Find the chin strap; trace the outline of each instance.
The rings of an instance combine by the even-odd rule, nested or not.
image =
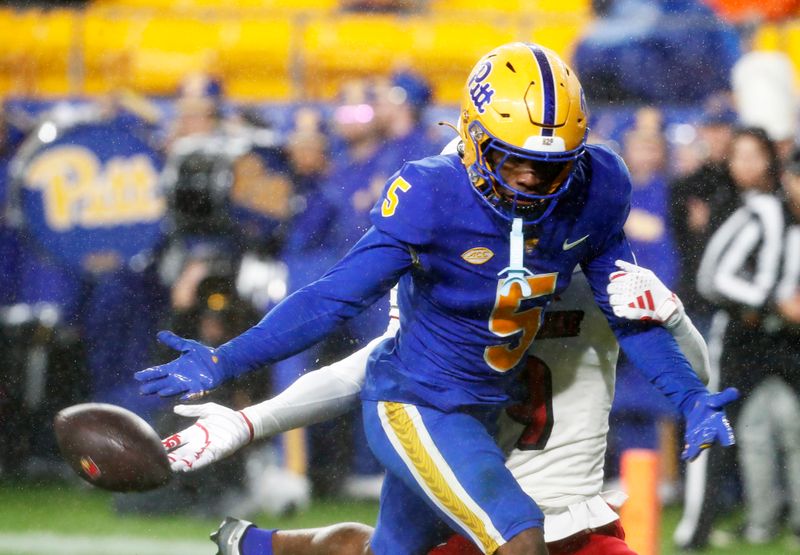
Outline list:
[[[502,295],[508,295],[514,283],[519,283],[523,298],[531,296],[531,288],[526,277],[535,275],[531,271],[524,267],[523,263],[524,247],[523,222],[521,218],[514,218],[510,235],[510,265],[498,273],[499,276],[507,275],[501,289]]]

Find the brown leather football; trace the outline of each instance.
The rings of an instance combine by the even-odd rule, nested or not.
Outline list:
[[[172,478],[167,455],[158,435],[141,417],[126,409],[114,405],[98,403],[86,403],[72,406],[62,410],[54,418],[54,429],[61,454],[79,476],[93,485],[108,490],[122,492],[151,490],[167,483]]]

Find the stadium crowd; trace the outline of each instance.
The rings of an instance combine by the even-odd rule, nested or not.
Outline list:
[[[237,335],[288,294],[316,278],[344,254],[370,226],[368,215],[389,176],[406,162],[437,153],[455,134],[437,121],[458,119],[453,107],[432,105],[432,86],[412,70],[406,68],[344,84],[335,103],[279,107],[237,106],[225,98],[225,83],[210,75],[188,75],[174,99],[155,101],[121,94],[97,102],[44,106],[9,98],[0,116],[0,336],[6,371],[0,390],[0,420],[0,458],[2,477],[38,476],[51,471],[56,445],[40,433],[60,407],[87,400],[109,402],[135,410],[165,432],[178,426],[167,401],[140,396],[131,372],[171,355],[152,349],[154,332],[165,328],[216,346]],[[673,410],[624,359],[619,363],[606,469],[609,482],[617,478],[619,454],[633,446],[660,450],[667,461],[663,498],[676,499],[669,487],[685,484],[685,513],[674,540],[682,547],[704,547],[711,539],[716,514],[742,499],[747,507],[743,536],[748,543],[767,543],[777,534],[782,513],[800,543],[800,226],[800,148],[797,144],[798,112],[790,62],[780,55],[741,51],[720,26],[705,38],[718,41],[718,59],[692,58],[710,77],[701,81],[685,79],[679,88],[641,79],[641,63],[660,40],[684,41],[685,48],[703,49],[679,34],[662,37],[641,28],[639,55],[608,74],[609,64],[630,41],[619,43],[611,10],[577,47],[575,65],[594,101],[589,142],[605,143],[624,156],[634,186],[626,232],[639,264],[653,270],[679,297],[712,348],[712,388],[738,387],[744,398],[729,411],[739,443],[736,451],[713,450],[679,475],[675,434],[663,431],[680,425]],[[187,507],[218,516],[226,507],[198,499],[259,506],[257,483],[280,469],[280,479],[297,487],[273,508],[279,511],[308,500],[307,474],[315,494],[375,497],[382,470],[367,448],[361,424],[348,417],[308,429],[307,438],[285,437],[269,448],[228,461],[229,471],[197,473],[174,483],[175,496],[130,496],[119,500],[119,510],[172,511]],[[104,165],[120,154],[111,148],[117,144],[150,160],[154,178],[136,183],[148,189],[131,213],[116,212],[116,222],[92,212],[97,197],[59,189],[63,179],[79,190],[83,165],[67,166],[65,177],[47,174],[37,161],[63,144],[77,144],[97,154]],[[283,390],[305,371],[341,358],[384,331],[389,302],[386,298],[317,347],[213,394],[213,400],[239,408]],[[694,2],[668,2],[666,13],[708,17]],[[654,73],[668,80],[687,69],[666,58]],[[138,241],[134,253],[125,249],[133,233]],[[107,193],[120,181],[106,174]]]

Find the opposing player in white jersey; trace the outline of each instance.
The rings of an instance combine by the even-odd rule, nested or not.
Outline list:
[[[550,554],[594,555],[630,555],[616,510],[626,499],[622,492],[602,492],[603,470],[609,414],[613,397],[618,346],[604,316],[595,305],[587,281],[577,274],[567,291],[546,313],[545,323],[533,345],[527,375],[529,402],[509,408],[501,417],[498,441],[510,450],[507,465],[528,495],[534,498],[545,514],[545,537]],[[367,358],[377,343],[395,334],[400,320],[394,308],[388,332],[345,360],[305,375],[277,397],[237,412],[215,404],[175,407],[176,414],[200,418],[194,425],[164,440],[174,471],[190,471],[229,455],[250,441],[332,418],[354,408],[363,382]],[[670,329],[695,370],[707,382],[708,358],[705,344],[678,300],[649,270],[621,262],[621,271],[610,276],[609,292],[612,306],[619,317],[654,320]],[[346,524],[306,531],[276,531],[256,529],[248,522],[229,518],[214,536],[222,555],[237,555],[250,553],[285,554],[365,553],[371,529],[363,525]],[[467,540],[456,538],[431,552],[437,555],[479,553]]]

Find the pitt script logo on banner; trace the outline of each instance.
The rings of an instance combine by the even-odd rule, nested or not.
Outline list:
[[[103,162],[87,147],[67,145],[50,149],[37,156],[25,171],[25,188],[41,191],[46,224],[54,231],[63,232],[77,227],[90,228],[110,227],[128,224],[154,222],[161,219],[165,210],[165,202],[158,190],[158,171],[149,157],[143,154],[136,154],[129,157],[113,157]]]

